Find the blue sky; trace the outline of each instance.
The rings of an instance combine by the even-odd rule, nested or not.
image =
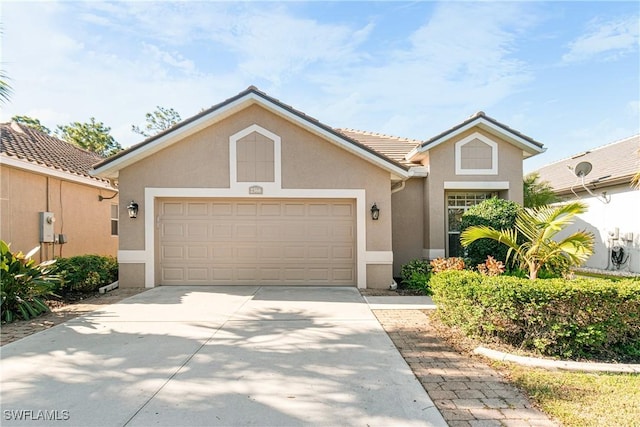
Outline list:
[[[47,127],[95,118],[112,128],[112,135],[125,147],[141,140],[130,130],[132,124],[144,125],[144,115],[159,106],[175,108],[185,119],[253,85],[331,126],[359,129],[424,140],[458,123],[479,110],[545,144],[547,152],[525,161],[525,172],[588,149],[640,133],[640,3],[635,2],[282,2],[46,2],[2,1],[2,65],[14,90],[11,102],[3,107],[0,119],[7,122],[14,114],[39,118]]]

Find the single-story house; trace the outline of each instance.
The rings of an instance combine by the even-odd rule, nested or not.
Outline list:
[[[92,176],[89,172],[94,164],[104,158],[30,127],[13,122],[0,124],[0,239],[10,243],[12,250],[26,253],[37,246],[42,246],[38,256],[42,260],[86,254],[117,255],[119,214],[118,203],[118,189],[107,179]]]
[[[567,233],[585,229],[594,233],[595,239],[594,254],[585,262],[584,267],[596,269],[628,271],[634,273],[640,273],[640,222],[637,217],[640,210],[640,190],[631,185],[632,178],[640,169],[640,134],[577,154],[573,156],[545,166],[536,171],[540,175],[540,180],[548,182],[558,196],[564,200],[582,200],[588,207],[588,211],[580,216],[574,224],[567,228]]]
[[[432,258],[457,254],[460,215],[468,207],[492,195],[523,202],[523,159],[544,151],[543,145],[480,112],[425,142],[351,130],[333,128],[252,87],[94,166],[94,175],[117,181],[123,202],[138,208],[137,218],[121,221],[119,258],[121,287],[193,284],[239,284],[346,285],[375,288],[388,288],[403,264],[414,258]]]

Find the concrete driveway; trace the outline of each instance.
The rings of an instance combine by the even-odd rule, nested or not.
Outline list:
[[[443,419],[356,289],[352,288],[325,288],[257,287],[158,287],[68,322],[2,347],[0,360],[2,425],[119,426],[280,426],[303,425],[414,426],[447,426]]]

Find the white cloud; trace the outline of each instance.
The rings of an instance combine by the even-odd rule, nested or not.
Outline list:
[[[325,107],[327,117],[337,123],[354,122],[386,132],[423,137],[431,136],[456,123],[444,119],[453,116],[462,120],[477,110],[488,108],[518,91],[533,78],[527,63],[518,59],[516,45],[520,33],[532,24],[527,5],[507,3],[439,3],[426,23],[412,33],[404,48],[387,53],[387,60],[368,63],[357,63],[333,72],[323,68],[312,76],[314,82],[323,88],[329,99]]]
[[[638,49],[640,38],[640,27],[638,23],[639,16],[632,16],[624,19],[614,20],[606,22],[592,22],[587,32],[568,44],[569,51],[562,58],[564,62],[574,62],[587,60],[596,57],[607,60],[613,60]]]
[[[235,17],[230,31],[212,34],[213,39],[227,46],[239,56],[238,68],[246,75],[264,79],[276,85],[280,84],[283,79],[300,73],[308,67],[317,63],[327,64],[348,63],[356,61],[358,57],[356,47],[366,39],[373,26],[369,24],[362,28],[353,28],[343,25],[321,24],[312,19],[293,17],[281,8],[275,10],[263,11]]]

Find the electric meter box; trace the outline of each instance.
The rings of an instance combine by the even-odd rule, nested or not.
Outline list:
[[[55,220],[53,212],[39,212],[40,236],[40,243],[51,243],[55,242],[54,224]]]

